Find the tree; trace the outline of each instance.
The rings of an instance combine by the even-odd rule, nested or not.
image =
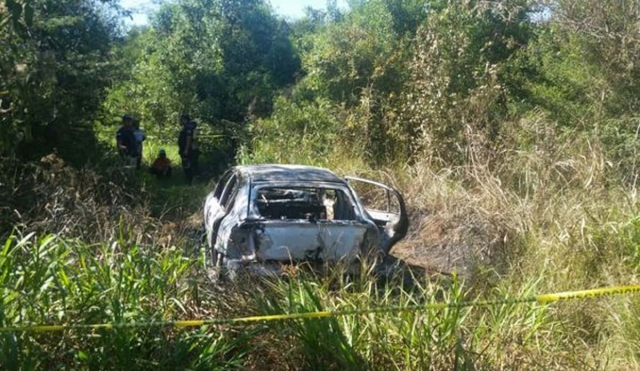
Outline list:
[[[506,64],[527,46],[533,34],[529,16],[531,9],[526,1],[442,1],[429,1],[429,17],[416,34],[416,52],[410,67],[412,76],[410,86],[407,90],[402,114],[403,120],[409,124],[407,128],[413,141],[412,145],[416,156],[436,158],[450,162],[464,160],[473,136],[475,142],[490,147],[496,144],[506,113],[511,75],[503,72]]]
[[[247,116],[265,116],[271,112],[272,100],[278,90],[292,83],[299,68],[299,58],[289,39],[290,30],[287,23],[274,16],[266,1],[262,0],[184,0],[166,4],[153,16],[151,28],[127,42],[132,42],[141,37],[145,39],[144,51],[132,65],[131,81],[124,81],[112,88],[106,107],[112,113],[119,107],[129,107],[137,112],[160,131],[176,122],[178,113],[185,111],[220,130],[226,130],[229,125],[221,125],[221,119],[242,124]]]
[[[46,141],[47,126],[51,127],[54,121],[60,143],[56,144],[62,155],[67,158],[81,160],[96,146],[92,129],[99,110],[105,87],[109,84],[113,66],[110,57],[110,48],[118,32],[121,12],[116,0],[93,1],[89,0],[4,0],[12,22],[7,21],[7,13],[0,13],[3,18],[0,42],[7,54],[3,53],[0,73],[2,77],[0,89],[5,107],[1,116],[2,148],[15,147],[16,132],[24,133],[21,156],[35,156],[41,152],[43,142],[52,145],[51,141]]]

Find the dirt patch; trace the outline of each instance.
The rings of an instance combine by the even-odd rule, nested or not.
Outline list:
[[[392,255],[411,265],[421,267],[429,271],[436,271],[449,274],[454,272],[462,276],[469,276],[478,264],[490,264],[494,253],[502,243],[499,232],[486,223],[486,221],[471,213],[467,215],[451,215],[447,216],[439,215],[429,215],[417,220],[413,218],[409,233],[406,238],[393,248]]]

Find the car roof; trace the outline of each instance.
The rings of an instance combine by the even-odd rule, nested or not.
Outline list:
[[[346,182],[331,171],[327,169],[312,166],[294,165],[266,164],[264,165],[248,165],[236,166],[237,170],[244,175],[248,176],[251,180],[256,182],[283,181],[295,181],[334,182],[343,184]]]

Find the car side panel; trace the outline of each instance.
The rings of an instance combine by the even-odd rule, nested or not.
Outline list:
[[[205,229],[207,236],[207,243],[210,248],[212,247],[214,243],[213,238],[215,234],[214,225],[224,214],[218,199],[214,197],[213,193],[210,193],[207,197],[205,204],[204,211],[204,217]]]
[[[243,182],[235,197],[235,201],[232,208],[223,218],[218,229],[216,242],[215,243],[215,249],[225,255],[233,256],[237,254],[233,251],[229,251],[235,241],[231,241],[231,236],[233,229],[240,226],[246,218],[249,201],[249,186],[248,182]]]

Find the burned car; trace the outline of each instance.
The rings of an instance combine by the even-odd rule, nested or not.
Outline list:
[[[302,262],[351,262],[365,254],[385,254],[406,235],[409,223],[404,200],[401,194],[394,188],[369,180],[352,177],[341,178],[329,170],[315,167],[290,165],[254,165],[234,167],[225,172],[213,190],[206,198],[204,209],[204,220],[208,250],[207,257],[211,264],[234,275],[243,267],[253,273],[277,273],[282,264]],[[365,207],[353,187],[354,183],[360,184],[372,190],[369,194],[378,194],[373,201],[375,207]]]

